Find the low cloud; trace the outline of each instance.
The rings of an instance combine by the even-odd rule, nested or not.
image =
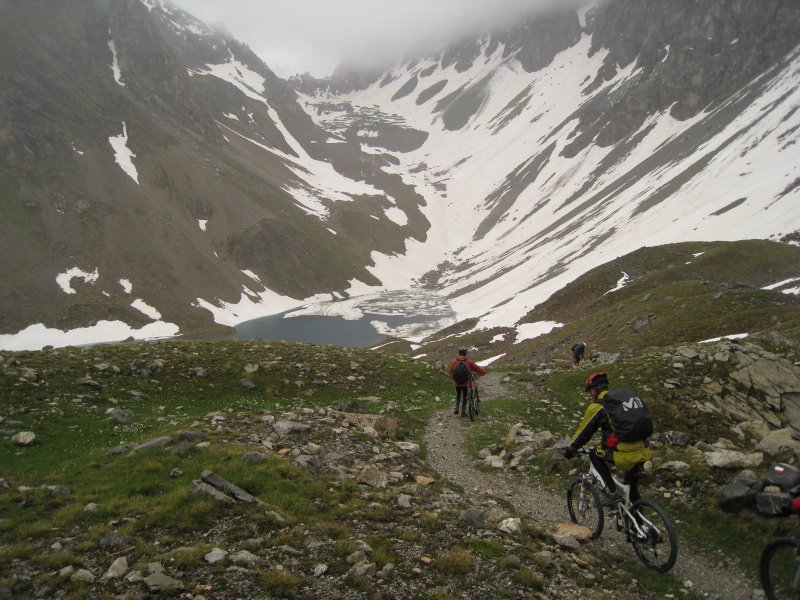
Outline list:
[[[580,4],[581,0],[438,0],[405,0],[401,2],[377,2],[373,0],[295,0],[291,2],[264,2],[260,0],[233,0],[222,5],[218,0],[172,0],[179,6],[206,22],[222,24],[234,37],[247,44],[278,74],[284,77],[306,71],[317,77],[329,76],[343,59],[353,64],[369,57],[373,62],[408,53],[413,49],[428,49],[465,35],[506,25],[525,15],[571,4]]]

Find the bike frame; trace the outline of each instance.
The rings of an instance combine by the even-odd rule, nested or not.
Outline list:
[[[646,525],[653,527],[653,523],[646,519],[643,515],[639,514],[640,522],[631,511],[632,505],[630,498],[630,486],[621,482],[612,475],[612,479],[618,487],[623,490],[623,500],[611,506],[611,513],[616,515],[617,519],[617,528],[620,530],[627,529],[627,532],[639,536],[645,536],[645,531],[640,525]],[[590,459],[589,462],[589,470],[581,477],[584,479],[608,493],[604,481]],[[582,448],[578,453],[587,457],[590,451]],[[581,497],[580,501],[583,502],[582,498],[583,490],[581,490]]]

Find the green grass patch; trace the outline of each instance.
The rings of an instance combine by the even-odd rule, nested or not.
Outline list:
[[[470,552],[463,548],[457,547],[445,552],[435,559],[433,564],[438,571],[446,575],[462,575],[470,573],[474,568],[474,560]]]
[[[521,569],[513,574],[513,580],[519,585],[525,588],[537,591],[543,591],[547,585],[547,579],[541,574],[531,569]]]
[[[278,598],[296,598],[298,595],[303,582],[302,578],[290,572],[282,570],[271,569],[259,572],[258,579],[261,589],[269,595]]]
[[[506,545],[497,540],[493,540],[477,538],[474,538],[469,541],[469,548],[473,553],[490,558],[500,558],[506,556]]]

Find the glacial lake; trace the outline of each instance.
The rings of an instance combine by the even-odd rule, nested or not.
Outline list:
[[[241,323],[236,326],[236,332],[227,337],[235,339],[258,339],[277,340],[356,347],[369,347],[378,345],[388,337],[416,341],[457,321],[455,313],[446,300],[433,293],[423,290],[404,290],[386,292],[311,304],[282,313],[263,317]]]

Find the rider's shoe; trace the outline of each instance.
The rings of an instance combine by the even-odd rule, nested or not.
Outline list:
[[[466,416],[466,410],[465,408],[461,410],[461,415],[462,417]]]
[[[456,406],[454,412],[455,415],[458,415],[459,414],[459,410],[458,406]]]
[[[605,494],[601,501],[601,505],[607,507],[615,504],[623,500],[623,494],[621,490],[617,489],[614,493],[609,494]]]

